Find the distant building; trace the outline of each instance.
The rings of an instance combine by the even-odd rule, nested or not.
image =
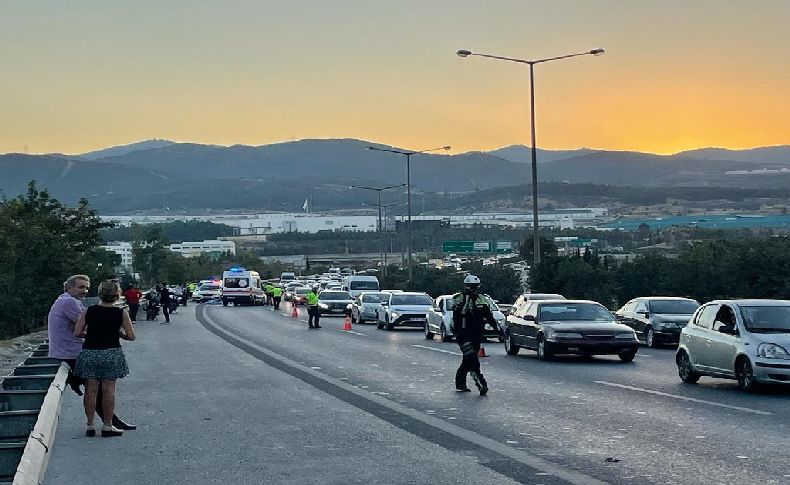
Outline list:
[[[128,242],[112,242],[106,245],[100,246],[103,249],[114,252],[121,256],[121,265],[131,273],[133,268],[132,245]]]
[[[215,253],[219,254],[229,252],[235,255],[236,251],[234,242],[223,240],[205,240],[201,242],[186,242],[170,244],[170,250],[180,254],[185,257],[195,257],[207,253]]]

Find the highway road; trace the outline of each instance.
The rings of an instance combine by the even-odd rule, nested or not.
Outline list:
[[[488,396],[454,392],[453,375],[461,357],[456,344],[425,339],[421,330],[382,331],[371,325],[354,325],[352,331],[342,331],[342,317],[325,317],[319,330],[308,330],[304,309],[293,319],[286,304],[282,309],[205,305],[180,309],[169,326],[145,322],[137,325],[138,341],[125,344],[132,374],[119,384],[119,414],[141,427],[117,439],[84,438],[80,402],[71,392],[65,402],[45,484],[116,483],[450,483],[613,484],[681,483],[685,484],[790,483],[789,389],[775,389],[752,395],[739,391],[734,382],[705,378],[697,385],[682,384],[677,376],[671,349],[641,349],[634,363],[621,363],[617,357],[563,358],[544,363],[524,349],[517,357],[507,356],[501,343],[489,342],[482,367],[491,388]]]
[[[516,357],[506,355],[503,346],[493,341],[485,347],[490,357],[483,359],[483,371],[492,387],[487,398],[474,393],[456,394],[452,379],[461,355],[456,344],[425,340],[422,332],[403,329],[390,332],[378,330],[372,325],[355,325],[351,332],[342,332],[342,317],[324,317],[321,330],[308,330],[303,310],[298,319],[268,308],[202,306],[198,314],[199,320],[216,334],[267,362],[297,376],[306,368],[315,372],[303,377],[318,388],[443,447],[466,454],[503,475],[524,483],[589,483],[592,478],[611,483],[790,483],[790,420],[790,389],[772,389],[756,395],[739,391],[733,381],[703,378],[698,385],[683,384],[678,378],[672,349],[641,349],[634,363],[622,364],[616,356],[588,359],[569,357],[547,362],[537,360],[532,352],[524,350]],[[506,456],[494,443],[518,452]],[[375,407],[382,399],[394,407]],[[412,412],[431,421],[415,421]],[[436,422],[453,425],[448,432]],[[352,387],[362,393],[349,393],[346,387]]]

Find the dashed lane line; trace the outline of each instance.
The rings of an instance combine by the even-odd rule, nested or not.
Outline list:
[[[594,383],[607,386],[619,388],[676,399],[691,402],[740,411],[743,412],[766,416],[770,416],[775,413],[744,407],[736,406],[705,400],[690,397],[667,393],[659,391],[621,384],[597,380]]]

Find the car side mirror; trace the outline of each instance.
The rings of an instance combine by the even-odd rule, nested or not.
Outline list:
[[[649,318],[650,314],[649,311],[643,311],[638,313],[642,315],[646,318]]]
[[[536,321],[536,319],[534,315],[525,315],[524,318],[524,320],[534,322]]]

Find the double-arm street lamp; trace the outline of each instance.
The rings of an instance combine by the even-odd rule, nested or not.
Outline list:
[[[398,187],[402,187],[407,184],[397,184],[399,185],[394,185],[382,187],[373,187],[352,185],[351,188],[375,191],[377,192],[378,201],[377,205],[378,209],[378,227],[379,236],[382,241],[381,261],[382,267],[385,264],[384,253],[386,249],[383,236],[382,211],[381,195],[382,191]]]
[[[370,146],[368,146],[367,150],[393,153],[406,156],[406,166],[407,170],[406,175],[407,197],[408,231],[408,278],[410,283],[413,278],[412,245],[412,229],[411,206],[410,173],[410,159],[412,155],[441,150],[449,150],[451,146],[446,146],[417,151],[404,151],[392,149],[387,149]]]
[[[457,55],[461,57],[475,56],[507,61],[528,65],[530,74],[530,108],[532,153],[532,190],[533,212],[533,236],[534,264],[533,268],[539,264],[541,259],[540,252],[538,206],[537,183],[537,161],[534,98],[534,66],[541,63],[574,57],[588,55],[598,56],[604,54],[604,49],[599,48],[584,52],[553,57],[534,60],[530,60],[506,57],[472,52],[469,50],[457,50]]]

